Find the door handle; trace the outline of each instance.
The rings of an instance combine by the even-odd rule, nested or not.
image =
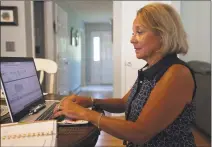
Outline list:
[[[132,63],[130,62],[126,62],[126,66],[132,67],[130,66],[132,66]]]

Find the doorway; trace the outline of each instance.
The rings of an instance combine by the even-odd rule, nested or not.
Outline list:
[[[111,31],[92,31],[90,34],[90,48],[89,53],[91,58],[89,58],[89,61],[86,66],[88,70],[87,81],[87,85],[112,85],[113,83],[113,75],[112,56],[112,48]]]

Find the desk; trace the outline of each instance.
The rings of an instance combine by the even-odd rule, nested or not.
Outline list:
[[[59,126],[58,129],[58,138],[57,143],[58,141],[58,147],[94,147],[98,139],[100,132],[97,127],[93,125],[90,123],[89,123],[85,125],[75,126]],[[61,100],[62,96],[56,95],[46,95],[45,98],[47,100]],[[6,119],[1,122],[2,123],[7,123],[11,121],[7,119]],[[1,104],[5,104],[6,103],[1,101]]]

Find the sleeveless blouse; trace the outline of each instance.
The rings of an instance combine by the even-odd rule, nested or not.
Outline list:
[[[126,120],[134,122],[137,120],[140,113],[148,100],[150,94],[156,84],[164,74],[168,68],[175,64],[180,64],[185,66],[190,69],[194,80],[195,86],[193,93],[193,99],[195,94],[196,89],[196,85],[195,78],[193,72],[186,63],[179,59],[176,54],[169,54],[162,59],[151,67],[145,70],[141,69],[138,72],[138,77],[135,82],[131,90],[126,106],[125,117],[126,115]],[[180,115],[175,119],[173,123],[168,126],[162,131],[148,141],[141,145],[135,144],[131,142],[127,142],[126,146],[129,147],[196,147],[193,135],[191,129],[192,124],[195,120],[195,101],[196,100],[192,99],[191,103],[187,104],[184,108]]]

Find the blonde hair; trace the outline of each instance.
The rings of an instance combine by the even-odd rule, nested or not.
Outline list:
[[[137,15],[138,20],[141,22],[141,25],[148,29],[149,29],[161,37],[162,44],[161,49],[162,54],[164,55],[172,53],[181,54],[185,54],[188,52],[188,48],[187,35],[184,29],[179,15],[174,8],[167,4],[161,3],[151,3],[138,10]]]

